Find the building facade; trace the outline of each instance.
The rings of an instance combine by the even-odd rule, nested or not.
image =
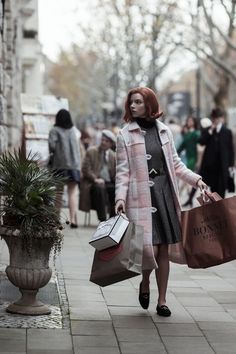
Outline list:
[[[21,146],[23,126],[20,104],[20,94],[23,92],[29,92],[35,94],[42,94],[42,85],[43,81],[40,76],[41,74],[39,61],[41,53],[41,48],[38,41],[37,5],[37,0],[1,0],[0,3],[0,154],[8,149],[12,149]],[[33,87],[30,84],[30,80],[38,84]]]

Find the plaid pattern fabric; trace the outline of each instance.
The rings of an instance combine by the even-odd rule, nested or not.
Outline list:
[[[121,199],[126,200],[126,213],[130,221],[135,223],[144,227],[143,269],[149,269],[158,268],[153,254],[152,239],[151,197],[150,193],[148,169],[144,136],[142,131],[135,121],[126,125],[119,133],[117,137],[116,159],[117,163],[116,168],[116,200]],[[197,182],[201,177],[190,170],[183,164],[176,151],[171,131],[166,125],[158,121],[156,122],[169,174],[172,187],[175,206],[180,220],[181,214],[177,178],[181,179],[188,184],[195,187]],[[170,252],[172,246],[170,244]]]

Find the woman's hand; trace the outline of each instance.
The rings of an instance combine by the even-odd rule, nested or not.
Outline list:
[[[116,214],[121,213],[119,212],[125,213],[125,201],[120,199],[119,201],[118,199],[115,205],[115,212]]]
[[[105,183],[105,181],[101,178],[97,178],[93,181],[97,184],[100,185],[104,185]]]
[[[201,191],[209,189],[208,188],[208,187],[206,183],[202,181],[204,180],[200,179],[199,179],[197,183],[197,186]]]

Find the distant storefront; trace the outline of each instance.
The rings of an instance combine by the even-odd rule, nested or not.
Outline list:
[[[46,161],[48,157],[49,153],[48,148],[48,137],[50,129],[54,125],[55,121],[55,116],[58,111],[62,108],[68,109],[68,100],[64,98],[47,95],[43,96],[31,95],[25,94],[21,94],[21,109],[23,117],[24,134],[23,139],[24,145],[26,150],[26,154],[30,153],[37,154],[37,157],[42,161]]]
[[[191,97],[190,92],[184,91],[178,91],[180,92],[176,92],[168,93],[167,100],[167,108],[168,116],[170,117],[177,118],[182,121],[183,120],[188,116],[191,111]]]

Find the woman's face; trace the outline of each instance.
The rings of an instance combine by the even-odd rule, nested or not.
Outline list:
[[[129,105],[131,113],[133,118],[141,118],[145,117],[146,111],[146,109],[143,97],[141,94],[137,93],[133,94],[132,94],[130,98],[130,105]]]
[[[189,128],[193,128],[195,124],[193,118],[189,117],[187,120],[187,127]]]

